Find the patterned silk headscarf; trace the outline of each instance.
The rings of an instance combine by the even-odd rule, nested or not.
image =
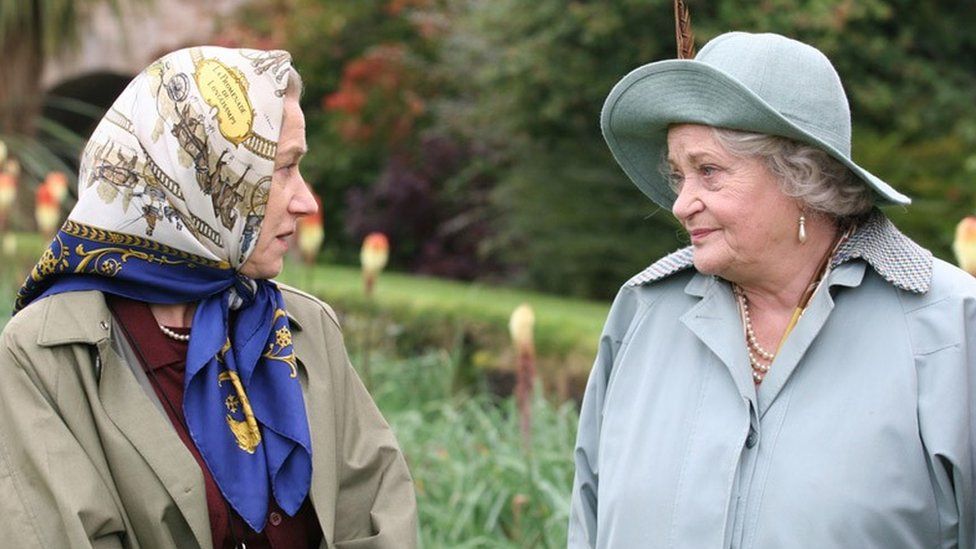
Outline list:
[[[186,363],[184,409],[188,430],[224,496],[254,530],[263,530],[271,495],[285,512],[294,516],[308,494],[311,476],[311,443],[283,297],[272,282],[246,278],[237,271],[254,249],[268,199],[290,65],[288,52],[197,47],[173,52],[150,65],[129,84],[98,125],[83,154],[79,178],[79,201],[17,295],[15,312],[38,298],[62,292],[93,289],[151,303],[197,302]]]

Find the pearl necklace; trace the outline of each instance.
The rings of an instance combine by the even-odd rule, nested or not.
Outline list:
[[[188,342],[190,338],[190,334],[181,334],[177,333],[172,330],[161,324],[157,324],[162,333],[168,337],[177,341],[184,342]]]
[[[743,314],[746,334],[748,356],[752,370],[752,376],[755,384],[759,386],[767,373],[776,355],[763,348],[759,343],[755,335],[752,323],[747,300],[744,292],[735,284],[733,288]]]

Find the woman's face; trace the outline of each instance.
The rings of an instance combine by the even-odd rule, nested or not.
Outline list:
[[[768,265],[782,255],[776,252],[795,246],[800,212],[795,200],[782,193],[778,180],[758,158],[740,158],[730,153],[719,143],[710,127],[690,124],[670,126],[668,133],[668,159],[674,188],[678,195],[672,207],[672,212],[688,232],[694,249],[695,268],[704,274],[717,275],[735,282],[742,282],[763,276]]]
[[[298,218],[317,212],[317,203],[299,171],[299,163],[307,150],[304,117],[297,95],[290,94],[285,96],[282,127],[277,148],[269,197],[259,236],[252,253],[241,267],[239,272],[251,278],[268,279],[277,276],[282,269],[284,256],[289,246],[289,239],[296,230]]]

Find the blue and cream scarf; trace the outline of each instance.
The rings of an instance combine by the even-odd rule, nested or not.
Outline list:
[[[311,441],[282,294],[272,282],[244,277],[237,271],[254,249],[268,198],[291,58],[286,52],[197,47],[174,52],[153,63],[130,83],[96,128],[82,156],[78,202],[18,293],[14,314],[33,301],[57,293],[92,289],[150,303],[197,303],[187,355],[183,407],[188,430],[224,497],[254,530],[263,530],[271,496],[288,515],[294,515],[307,497],[311,480]]]

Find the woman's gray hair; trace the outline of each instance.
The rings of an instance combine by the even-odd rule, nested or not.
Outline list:
[[[287,83],[285,90],[285,95],[291,95],[293,94],[299,98],[302,96],[304,89],[304,85],[301,76],[294,67],[289,67]]]
[[[738,157],[758,157],[780,181],[784,193],[801,201],[808,208],[831,216],[842,222],[858,217],[870,211],[873,207],[874,197],[870,187],[845,166],[821,149],[783,137],[721,128],[712,128],[716,138],[725,149]]]

